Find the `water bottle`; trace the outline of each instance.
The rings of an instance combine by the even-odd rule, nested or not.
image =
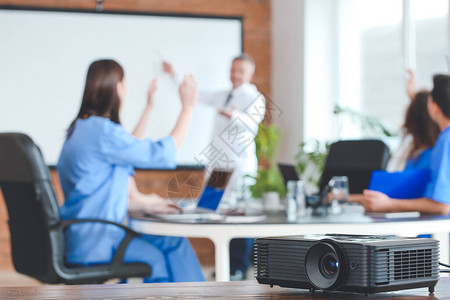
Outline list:
[[[296,192],[297,212],[297,217],[299,217],[300,218],[305,216],[306,214],[306,203],[305,190],[303,181],[297,181],[296,188]]]
[[[306,203],[304,190],[304,186],[302,181],[288,181],[287,185],[286,206],[286,213],[288,221],[295,221],[299,218],[303,217],[306,212]]]
[[[286,197],[286,212],[287,220],[291,222],[297,220],[297,203],[295,197],[294,191],[292,187],[291,188],[289,184],[291,181],[288,182],[288,187]]]

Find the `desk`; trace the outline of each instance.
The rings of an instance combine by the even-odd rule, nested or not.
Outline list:
[[[305,299],[313,300],[334,299],[361,299],[365,300],[378,299],[402,299],[406,300],[433,299],[450,299],[450,280],[444,277],[439,281],[434,295],[429,295],[427,288],[377,294],[366,296],[361,294],[337,293],[328,293],[316,292],[312,298],[306,290],[275,287],[271,288],[267,285],[260,285],[255,281],[227,282],[181,283],[132,284],[91,285],[65,286],[61,285],[57,286],[19,287],[0,287],[0,299],[116,299],[202,299],[206,298],[213,299]]]
[[[172,222],[148,218],[137,215],[129,216],[129,226],[141,233],[160,235],[208,238],[213,242],[215,247],[216,281],[229,281],[229,244],[232,239],[239,238],[310,234],[344,233],[349,234],[373,234],[377,235],[388,234],[393,234],[401,236],[415,236],[426,233],[431,233],[434,238],[440,241],[441,262],[449,263],[449,244],[450,216],[423,216],[419,218],[405,219],[391,219],[370,217],[363,214],[356,206],[343,214],[320,217],[307,216],[296,222],[288,223],[283,213],[269,214],[266,220],[258,223],[246,224],[211,222],[206,223],[184,222]]]

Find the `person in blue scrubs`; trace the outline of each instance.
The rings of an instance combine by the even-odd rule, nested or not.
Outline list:
[[[440,130],[436,123],[432,120],[427,111],[427,106],[428,98],[430,93],[427,91],[418,91],[413,97],[406,113],[403,129],[406,135],[411,137],[411,142],[408,151],[406,164],[404,170],[430,169],[431,149],[435,143],[439,135]]]
[[[127,91],[123,68],[114,60],[100,60],[92,63],[88,70],[83,97],[79,113],[71,125],[58,162],[57,167],[65,197],[65,204],[59,209],[63,219],[80,219],[93,218],[122,223],[126,217],[128,210],[136,210],[154,213],[174,213],[180,208],[168,199],[164,199],[154,194],[144,195],[137,190],[133,175],[135,167],[144,168],[176,168],[176,151],[182,141],[197,99],[197,84],[193,76],[186,76],[179,90],[182,109],[175,126],[169,136],[158,141],[142,138],[153,103],[153,98],[157,84],[155,80],[149,85],[147,103],[138,124],[132,134],[126,132],[120,124],[119,112],[124,103]],[[160,282],[201,281],[205,280],[197,258],[188,240],[184,238],[146,235],[132,239],[125,253],[124,262],[144,262],[152,267],[152,274],[143,282]],[[65,252],[66,262],[70,264],[85,265],[109,263],[125,234],[123,230],[114,226],[96,223],[83,223],[71,226],[65,235]]]
[[[416,86],[416,78],[415,74],[412,70],[408,70],[409,75],[406,81],[407,93],[410,100],[410,103],[406,111],[404,122],[402,128],[402,142],[399,148],[393,154],[388,166],[388,170],[395,171],[406,170],[429,169],[430,165],[431,149],[439,136],[440,130],[437,125],[430,117],[427,110],[427,103],[430,92],[426,90],[417,91]]]
[[[380,192],[365,190],[361,203],[364,207],[366,211],[375,212],[390,212],[413,211],[418,211],[423,213],[447,215],[450,213],[450,76],[444,75],[437,75],[433,77],[434,86],[427,103],[427,109],[431,118],[438,126],[441,132],[434,146],[431,151],[430,160],[430,166],[431,176],[424,197],[416,199],[392,199]]]
[[[413,170],[429,170],[431,163],[431,155],[432,149],[439,135],[440,131],[439,127],[431,118],[427,111],[428,99],[430,92],[426,90],[416,91],[415,78],[414,72],[409,71],[410,77],[406,80],[407,92],[411,101],[406,111],[405,118],[402,128],[403,137],[402,140],[402,146],[394,154],[389,163],[388,169],[392,171]],[[349,196],[349,202],[362,202],[363,194],[353,194]]]

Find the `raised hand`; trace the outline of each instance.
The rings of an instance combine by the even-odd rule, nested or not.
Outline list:
[[[414,71],[410,69],[408,69],[407,72],[406,85],[408,97],[409,97],[411,101],[413,101],[415,97],[416,93],[416,77]]]
[[[164,72],[168,74],[173,77],[177,76],[176,75],[176,73],[175,69],[172,64],[168,63],[170,62],[163,61],[163,68]]]
[[[198,97],[198,83],[193,75],[185,75],[185,76],[179,88],[179,93],[182,105],[184,109],[192,109],[195,105],[197,101]]]
[[[157,90],[157,84],[158,80],[155,78],[149,83],[147,95],[147,105],[151,107],[153,106],[153,102],[154,96]]]

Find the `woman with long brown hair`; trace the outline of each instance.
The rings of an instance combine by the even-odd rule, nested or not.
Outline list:
[[[425,190],[421,197],[413,199],[397,199],[391,198],[387,195],[379,192],[371,191],[364,192],[364,198],[362,204],[367,212],[388,212],[417,211],[424,214],[445,215],[449,215],[450,211],[450,174],[449,164],[450,152],[450,76],[446,75],[435,75],[433,78],[433,88],[427,103],[427,110],[430,117],[438,126],[441,132],[432,149],[429,163],[430,177]]]
[[[126,98],[127,88],[123,68],[114,60],[98,60],[91,64],[88,71],[80,110],[70,127],[57,166],[66,201],[60,210],[63,219],[101,219],[120,223],[124,221],[128,210],[138,210],[153,213],[171,213],[180,209],[177,205],[154,194],[144,195],[137,190],[133,175],[135,167],[144,168],[174,168],[176,164],[176,150],[180,145],[190,120],[193,108],[197,100],[197,83],[192,76],[186,76],[179,89],[182,108],[176,124],[168,137],[155,142],[150,139],[143,139],[143,135],[152,106],[157,84],[155,80],[150,83],[146,105],[135,129],[131,135],[120,125],[120,111]],[[153,268],[150,278],[144,278],[144,282],[190,281],[203,281],[204,277],[196,256],[186,238],[145,235],[132,239],[123,258],[127,262],[145,262]],[[113,226],[95,223],[85,223],[72,226],[65,234],[66,263],[85,265],[107,263],[111,261],[118,246],[124,236],[124,231]]]
[[[431,149],[435,143],[439,135],[440,131],[438,126],[429,116],[427,108],[427,104],[430,93],[425,90],[423,90],[416,93],[410,105],[407,110],[403,127],[405,134],[411,136],[411,141],[407,155],[405,170],[410,169],[429,169],[430,165]]]
[[[406,80],[407,94],[410,100],[409,105],[406,111],[402,128],[402,139],[400,147],[394,152],[389,163],[388,169],[394,171],[416,169],[429,169],[431,149],[436,141],[440,132],[438,127],[428,114],[427,106],[428,98],[431,93],[427,90],[423,90],[417,91],[416,86],[416,79],[415,74],[412,70],[408,70],[408,76]]]
[[[415,74],[410,69],[407,84],[407,92],[411,102],[406,112],[405,119],[403,126],[403,143],[409,143],[409,148],[405,154],[406,159],[403,159],[406,163],[404,170],[415,170],[424,169],[431,170],[432,166],[432,156],[433,148],[440,134],[440,128],[432,119],[428,110],[428,105],[431,95],[430,91],[422,90],[416,93],[415,82]],[[359,201],[364,207],[366,211],[382,211],[389,207],[386,203],[390,203],[392,199],[385,194],[378,191],[364,190],[362,199]],[[435,207],[434,202],[428,202],[430,209]],[[418,206],[416,210],[430,213],[431,211],[425,211]],[[439,206],[437,211],[442,208]]]

